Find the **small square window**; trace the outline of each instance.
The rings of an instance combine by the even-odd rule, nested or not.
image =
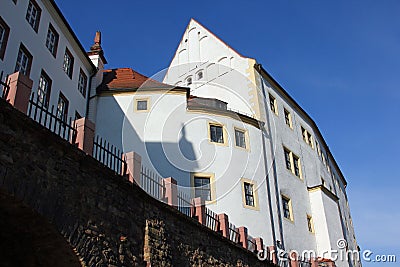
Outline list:
[[[242,130],[236,129],[235,130],[235,144],[237,147],[246,148],[246,132]]]
[[[9,27],[2,18],[1,16],[0,18],[0,59],[3,60],[4,58],[5,53],[9,35],[10,29]]]
[[[137,99],[136,102],[136,111],[147,111],[148,109],[148,99]]]
[[[282,203],[283,215],[286,219],[293,220],[291,208],[291,200],[287,197],[282,195]]]
[[[22,43],[19,49],[19,50],[16,63],[15,72],[20,72],[25,75],[29,77],[30,72],[31,68],[32,60],[33,59],[32,56]]]
[[[41,10],[39,6],[34,0],[30,0],[28,6],[26,17],[27,22],[30,24],[35,31],[36,32],[38,32],[39,25],[41,13]]]
[[[86,74],[84,73],[82,69],[80,69],[80,71],[78,83],[78,89],[81,94],[85,97],[86,97],[87,78]]]
[[[74,60],[74,59],[70,51],[66,48],[64,56],[63,69],[66,74],[72,79],[73,70]]]
[[[287,126],[288,125],[291,129],[292,127],[292,121],[290,112],[286,109],[284,109],[285,122]]]
[[[270,108],[273,113],[278,114],[277,109],[277,105],[275,97],[270,94],[269,95],[269,100]]]
[[[210,141],[216,143],[224,143],[224,141],[223,126],[221,125],[211,124],[209,125],[210,129]]]
[[[307,216],[307,224],[309,232],[314,233],[314,229],[312,216],[308,215]]]
[[[39,80],[38,91],[38,96],[37,94],[38,99],[38,103],[43,106],[48,107],[50,98],[50,96],[52,81],[46,73],[42,70],[42,72]]]
[[[58,101],[57,109],[57,113],[56,115],[58,119],[65,122],[66,121],[67,121],[68,110],[69,102],[64,95],[60,92],[59,98]]]
[[[199,197],[205,201],[211,201],[211,192],[210,181],[210,177],[200,177],[194,176],[194,180],[195,196],[196,198]]]
[[[46,42],[46,46],[53,56],[56,57],[57,49],[58,47],[59,35],[52,25],[50,24],[49,23],[48,34],[47,32]]]

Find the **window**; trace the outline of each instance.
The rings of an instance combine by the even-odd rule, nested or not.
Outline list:
[[[291,152],[289,150],[285,149],[284,150],[284,154],[285,158],[286,168],[291,171],[292,169],[291,156]]]
[[[247,147],[246,142],[246,132],[245,130],[235,129],[235,145],[238,147],[245,148]]]
[[[63,69],[66,74],[72,79],[73,68],[74,60],[74,59],[70,51],[66,48],[64,58]]]
[[[277,107],[277,103],[275,97],[273,97],[270,93],[269,95],[269,99],[270,107],[271,111],[277,115],[278,113]]]
[[[308,215],[307,216],[307,224],[309,232],[314,233],[314,229],[312,216]]]
[[[38,97],[38,103],[46,107],[48,107],[50,98],[51,86],[52,82],[48,75],[42,70],[42,72],[39,81],[37,97]]]
[[[51,24],[49,24],[49,26],[46,41],[46,46],[53,56],[56,57],[57,49],[58,47],[59,35]]]
[[[30,0],[28,6],[26,17],[27,22],[29,23],[36,32],[38,31],[41,13],[41,10],[37,3],[33,0]]]
[[[246,208],[254,210],[259,210],[258,199],[257,190],[257,186],[254,180],[251,180],[243,178],[241,180],[242,194],[243,206]]]
[[[203,77],[203,72],[201,71],[200,70],[197,74],[197,80],[201,80]]]
[[[293,221],[292,213],[291,208],[291,202],[290,198],[286,197],[287,196],[282,195],[282,201],[283,215],[285,218],[290,220]]]
[[[87,78],[87,77],[81,68],[80,70],[78,84],[78,89],[81,94],[85,97],[86,97]]]
[[[244,185],[245,203],[248,206],[255,206],[254,200],[253,185],[245,182]]]
[[[303,139],[311,148],[314,148],[313,142],[313,138],[311,134],[311,133],[308,132],[305,128],[301,126],[301,128]]]
[[[16,63],[15,72],[19,72],[18,71],[27,76],[29,76],[32,62],[32,56],[28,51],[23,44],[21,44],[19,50]]]
[[[302,176],[300,158],[288,149],[284,147],[284,155],[286,168],[290,171],[295,175],[300,178],[302,178]]]
[[[291,129],[292,127],[292,121],[290,112],[286,109],[284,109],[285,122],[287,126],[288,125]]]
[[[217,124],[210,124],[209,127],[209,137],[211,142],[215,143],[219,143],[223,144],[225,143],[224,136],[224,132],[223,125]]]
[[[135,111],[138,112],[144,112],[149,110],[149,99],[147,98],[143,98],[139,99],[135,99]]]
[[[300,172],[300,161],[299,157],[298,157],[292,153],[293,160],[294,166],[294,173],[297,177],[301,177]]]
[[[321,151],[319,143],[316,141],[315,140],[318,155],[321,156]]]
[[[189,76],[186,80],[186,84],[189,85],[193,84],[192,83],[192,78],[190,77]]]
[[[60,91],[59,100],[58,98],[57,113],[57,118],[63,121],[65,121],[67,120],[68,108],[69,103],[68,101],[62,93]]]
[[[4,58],[5,53],[10,29],[3,19],[0,16],[0,59],[3,60]]]
[[[208,177],[196,177],[195,175],[194,179],[195,195],[196,198],[199,197],[204,200],[207,201],[211,201],[211,197],[210,178]]]

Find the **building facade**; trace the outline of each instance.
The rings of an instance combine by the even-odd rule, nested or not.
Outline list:
[[[87,97],[91,78],[97,71],[89,57],[59,9],[53,0],[9,0],[0,2],[0,71],[7,75],[17,72],[30,78],[33,82],[32,91],[42,105],[51,107],[53,104],[60,119],[86,117]]]
[[[330,258],[326,252],[338,249],[338,240],[347,240],[346,250],[358,250],[346,194],[346,181],[314,121],[267,72],[256,60],[239,54],[195,20],[190,21],[162,83],[144,76],[129,68],[102,70],[107,62],[102,51],[100,33],[96,34],[95,43],[87,54],[53,0],[9,0],[0,2],[0,69],[6,76],[18,72],[33,81],[32,91],[40,104],[47,107],[54,105],[58,119],[87,117],[96,124],[96,133],[125,152],[134,151],[141,155],[143,163],[156,171],[161,177],[172,177],[177,180],[181,191],[204,200],[208,208],[217,213],[226,213],[235,224],[246,225],[252,235],[262,237],[265,244],[278,246],[286,251],[314,250],[319,258]],[[336,266],[360,266],[359,261],[336,261]]]

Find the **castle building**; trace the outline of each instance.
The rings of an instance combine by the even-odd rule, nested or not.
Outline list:
[[[145,76],[129,68],[103,70],[106,62],[101,45],[101,35],[97,31],[93,47],[87,53],[53,0],[8,0],[0,2],[0,71],[18,81],[30,82],[31,90],[40,105],[47,107],[54,106],[58,119],[87,117],[96,124],[94,132],[125,152],[134,151],[141,156],[143,163],[163,177],[172,177],[177,181],[181,191],[193,198],[201,198],[209,209],[218,214],[226,213],[236,225],[246,225],[252,235],[262,237],[265,244],[275,245],[286,251],[316,251],[318,257],[326,258],[329,251],[338,250],[338,240],[347,240],[346,250],[358,250],[346,194],[347,182],[314,121],[256,60],[238,53],[195,20],[190,21],[162,82]],[[338,267],[360,266],[360,262],[355,260],[335,260]]]
[[[102,83],[97,89],[97,100],[96,116],[91,118],[96,123],[96,132],[125,151],[134,151],[141,155],[143,164],[153,167],[162,177],[172,177],[177,180],[180,187],[193,197],[201,197],[212,212],[229,214],[230,220],[240,225],[246,225],[252,235],[261,236],[266,244],[274,244],[286,251],[315,251],[320,258],[327,258],[330,251],[339,250],[338,241],[345,239],[347,243],[346,249],[358,251],[346,194],[346,181],[330,151],[315,122],[255,59],[244,57],[230,47],[196,21],[191,19],[161,84],[130,69],[116,69],[106,71]],[[360,266],[359,260],[336,260],[336,266]]]

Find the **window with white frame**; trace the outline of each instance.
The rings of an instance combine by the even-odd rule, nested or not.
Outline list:
[[[235,144],[237,147],[246,148],[246,131],[238,129],[235,129]]]
[[[2,18],[0,15],[0,59],[3,60],[4,58],[6,48],[9,34],[10,28]]]
[[[70,51],[66,48],[64,56],[63,69],[66,74],[71,78],[72,78],[73,70],[74,59]]]
[[[193,84],[192,83],[192,77],[188,77],[186,80],[186,84],[189,85]]]
[[[49,26],[46,39],[46,46],[53,56],[55,57],[57,52],[59,38],[59,34],[57,32],[51,24],[49,24]]]
[[[36,32],[38,31],[41,13],[41,10],[39,6],[34,0],[30,0],[28,6],[28,7],[26,15],[26,19],[27,21]]]
[[[203,71],[199,71],[197,74],[197,80],[201,80],[203,77]]]
[[[195,196],[196,198],[199,197],[205,201],[211,201],[211,192],[210,177],[196,176],[194,176],[194,184]]]
[[[66,121],[67,119],[68,111],[68,107],[69,103],[65,96],[60,92],[59,99],[58,98],[57,113],[57,118],[63,121]]]
[[[86,75],[81,68],[80,70],[78,84],[78,89],[81,94],[85,97],[86,97],[87,80],[87,76]]]
[[[20,72],[23,74],[27,76],[29,76],[32,62],[32,56],[22,43],[19,49],[19,50],[16,63],[15,72]]]
[[[37,96],[38,98],[38,103],[46,107],[48,107],[50,98],[51,87],[52,81],[46,73],[42,70],[40,78],[39,77],[38,92]]]
[[[284,156],[286,168],[290,171],[295,175],[300,178],[302,178],[302,176],[300,158],[291,151],[285,147],[284,148]]]
[[[210,141],[210,142],[219,143],[224,143],[224,132],[223,125],[217,124],[209,124],[209,129],[210,137],[209,135]]]

